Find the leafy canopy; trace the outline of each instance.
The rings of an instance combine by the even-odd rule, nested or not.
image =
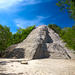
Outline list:
[[[9,27],[0,25],[0,54],[2,51],[6,51],[4,50],[11,45],[16,44],[23,41],[35,27],[35,25],[33,26],[28,27],[24,29],[20,28],[19,28],[15,34],[12,34],[12,32],[10,32],[10,28]]]
[[[75,0],[58,0],[58,4],[57,2],[56,5],[59,6],[61,10],[66,9],[67,9],[67,10],[70,15],[70,17],[74,19],[75,21]]]

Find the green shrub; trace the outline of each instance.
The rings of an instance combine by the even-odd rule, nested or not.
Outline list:
[[[19,28],[15,34],[12,34],[12,32],[10,32],[10,28],[9,27],[0,25],[0,53],[1,53],[8,47],[13,44],[16,44],[22,42],[25,38],[26,40],[26,38],[29,34],[35,27],[36,26],[31,26],[24,29],[20,28]]]
[[[10,39],[12,35],[11,31],[10,33],[10,28],[9,28],[6,26],[4,26],[0,25],[0,53],[2,53],[10,44]]]
[[[75,30],[71,28],[67,28],[69,29],[63,30],[61,31],[65,33],[63,34],[61,34],[61,38],[68,44],[66,46],[70,48],[75,50]]]
[[[60,34],[61,28],[55,24],[48,24],[48,27],[52,29],[57,33]]]

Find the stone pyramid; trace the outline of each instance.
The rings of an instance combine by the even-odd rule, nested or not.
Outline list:
[[[6,56],[4,57],[13,58],[24,58],[29,60],[30,59],[34,59],[49,58],[59,58],[66,59],[70,58],[69,53],[68,55],[66,48],[65,50],[64,43],[60,39],[59,35],[55,33],[52,29],[48,28],[48,26],[44,25],[42,25],[38,27],[33,30],[24,41],[16,45],[16,47],[14,47],[14,49],[10,50]],[[11,49],[11,47],[9,48]]]

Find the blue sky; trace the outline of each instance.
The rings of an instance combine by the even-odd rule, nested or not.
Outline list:
[[[56,24],[60,26],[61,27],[71,27],[73,25],[74,21],[71,19],[70,19],[68,14],[67,13],[67,12],[62,11],[62,12],[58,9],[60,8],[56,6],[56,4],[57,0],[0,0],[0,24],[9,26],[12,32],[15,33],[16,31],[16,29],[20,28],[18,27],[25,28],[29,26],[35,25],[37,26],[45,24],[45,25],[52,24]]]

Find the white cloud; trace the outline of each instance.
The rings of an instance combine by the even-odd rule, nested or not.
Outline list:
[[[16,6],[18,4],[24,0],[0,0],[0,9],[8,9],[8,8]]]
[[[24,0],[22,5],[29,5],[36,4],[44,2],[49,2],[53,0]]]
[[[39,3],[44,2],[51,1],[53,0],[43,0],[45,1],[41,0],[0,0],[0,9],[1,9],[5,10],[11,8],[12,7],[16,8],[14,7],[18,6],[19,3],[19,7],[21,5],[30,5]],[[22,3],[21,4],[21,2],[22,2]]]
[[[24,0],[23,6],[24,5],[28,5],[40,3],[40,1],[38,0]]]
[[[26,20],[20,19],[16,19],[15,22],[18,27],[25,28],[29,26],[36,25],[34,24],[38,25],[42,25],[45,24],[41,21],[47,18],[49,17],[37,16],[37,18],[33,20]]]

